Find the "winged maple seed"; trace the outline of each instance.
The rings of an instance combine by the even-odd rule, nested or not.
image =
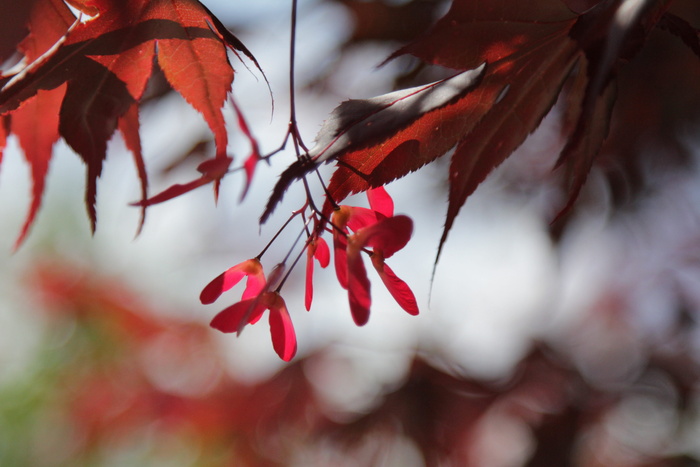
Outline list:
[[[297,347],[296,335],[284,299],[276,292],[265,292],[257,297],[240,301],[218,313],[210,323],[213,328],[226,333],[237,332],[247,324],[253,324],[259,320],[265,311],[269,309],[269,322],[273,347],[281,359],[285,361],[290,361],[296,353]]]
[[[310,310],[313,299],[313,283],[314,259],[317,260],[322,268],[326,268],[330,263],[330,251],[327,243],[323,238],[316,235],[311,237],[308,244],[307,249],[306,286],[305,284],[305,307],[308,312]]]
[[[240,301],[226,308],[217,314],[211,322],[211,327],[226,333],[240,333],[246,325],[256,323],[265,311],[269,310],[269,321],[273,346],[278,355],[285,361],[291,360],[296,352],[296,339],[294,329],[285,302],[277,291],[272,292],[268,289],[279,269],[273,271],[268,281],[265,277],[263,267],[258,258],[253,258],[233,266],[210,282],[201,292],[200,299],[203,304],[213,303],[221,294],[233,287],[247,276],[246,286]]]
[[[371,257],[373,265],[389,291],[403,309],[414,315],[418,314],[418,308],[414,295],[408,286],[383,262],[406,245],[412,234],[412,221],[406,216],[394,216],[392,200],[382,187],[367,191],[373,209],[347,206],[341,206],[336,209],[332,217],[335,266],[337,277],[341,286],[348,290],[351,313],[356,324],[362,326],[368,321],[371,302],[370,283],[360,255],[366,247],[372,247]],[[348,228],[355,233],[350,234]]]
[[[361,257],[362,253],[368,253],[379,276],[399,305],[410,314],[417,315],[419,311],[414,294],[405,282],[398,278],[385,261],[408,243],[412,233],[412,221],[405,215],[394,216],[394,202],[383,187],[367,191],[371,209],[346,205],[338,206],[328,222],[318,221],[316,228],[310,234],[305,227],[301,234],[306,233],[307,239],[302,252],[306,251],[307,260],[306,273],[305,308],[310,311],[313,298],[313,264],[316,259],[324,269],[330,262],[330,250],[322,235],[324,231],[331,231],[333,239],[334,261],[337,278],[341,287],[347,290],[351,312],[354,322],[359,326],[366,324],[369,318],[371,302],[370,283]],[[240,332],[244,326],[257,322],[265,310],[270,310],[270,322],[273,346],[280,357],[285,360],[292,358],[296,350],[296,342],[289,312],[280,294],[281,288],[296,262],[292,266],[283,278],[285,259],[266,281],[260,259],[268,249],[269,245],[257,257],[239,263],[213,279],[202,291],[200,299],[203,304],[213,303],[224,292],[230,289],[247,276],[246,287],[240,301],[219,312],[212,321],[211,326],[224,332]],[[292,215],[291,220],[305,208]]]
[[[200,295],[200,299],[203,304],[208,304],[212,303],[224,292],[232,288],[245,277],[247,277],[247,283],[242,298],[243,299],[253,298],[261,293],[265,286],[266,282],[262,265],[259,259],[256,258],[247,260],[232,267],[217,277],[204,288]]]

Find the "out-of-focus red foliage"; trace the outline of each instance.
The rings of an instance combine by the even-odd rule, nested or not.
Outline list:
[[[75,462],[107,456],[115,441],[150,430],[152,443],[168,443],[175,439],[184,446],[196,446],[201,466],[283,466],[301,462],[307,465],[376,465],[410,456],[421,456],[425,466],[481,467],[495,465],[610,467],[647,467],[696,465],[696,445],[691,441],[700,372],[691,354],[692,330],[682,315],[657,344],[645,339],[620,311],[623,302],[603,297],[595,304],[574,338],[536,342],[509,375],[499,380],[478,379],[444,361],[437,366],[434,355],[418,353],[402,378],[380,392],[378,400],[360,414],[329,403],[317,380],[309,380],[309,369],[319,368],[318,363],[346,366],[336,352],[324,349],[290,364],[267,380],[244,384],[227,372],[222,354],[209,328],[159,315],[123,283],[81,267],[60,262],[45,262],[34,267],[26,277],[31,290],[37,293],[50,329],[70,323],[75,327],[61,347],[62,361],[54,370],[60,383],[52,391],[53,403],[64,410],[63,425],[72,429],[79,444],[71,453]],[[607,347],[609,358],[590,361],[586,355]],[[637,349],[634,354],[618,352],[624,346]],[[617,356],[625,354],[630,361],[618,361]]]
[[[399,3],[382,0],[363,1],[355,0],[331,0],[341,4],[348,8],[354,20],[352,33],[345,46],[370,41],[407,41],[415,38],[428,29],[436,18],[440,6],[445,3],[440,0],[415,0]]]
[[[687,168],[691,162],[691,137],[700,119],[700,90],[697,85],[700,79],[699,49],[694,52],[675,37],[670,24],[666,24],[659,30],[653,31],[644,47],[635,58],[619,70],[621,84],[618,88],[617,103],[613,116],[610,136],[603,147],[601,165],[611,177],[611,186],[619,204],[634,202],[636,194],[654,184],[660,175],[678,168]],[[700,24],[700,2],[682,0],[674,3],[669,12],[682,15],[697,28]]]
[[[105,443],[115,436],[125,436],[152,425],[160,435],[171,432],[201,445],[205,455],[217,454],[221,461],[213,465],[284,465],[286,444],[293,439],[306,437],[321,417],[318,401],[303,374],[303,361],[290,366],[268,380],[255,385],[240,383],[225,373],[223,360],[209,328],[198,324],[174,320],[157,314],[127,287],[112,278],[100,277],[87,269],[63,263],[46,262],[35,267],[27,276],[33,290],[37,292],[51,328],[69,320],[77,328],[65,345],[68,352],[75,354],[62,370],[61,387],[56,388],[55,400],[67,408],[68,423],[78,432],[85,453],[105,448]]]

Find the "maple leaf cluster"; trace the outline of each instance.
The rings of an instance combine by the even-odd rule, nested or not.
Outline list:
[[[9,133],[17,137],[31,168],[33,184],[31,208],[16,245],[23,241],[39,208],[54,143],[61,137],[80,156],[87,168],[86,203],[93,230],[96,224],[95,202],[97,181],[107,154],[107,144],[117,129],[121,132],[127,147],[132,152],[141,182],[143,200],[147,198],[147,177],[141,148],[138,107],[157,63],[171,87],[181,94],[189,104],[201,113],[214,134],[217,150],[215,159],[200,166],[205,180],[218,182],[232,160],[226,153],[228,137],[222,112],[234,75],[227,54],[227,48],[255,60],[251,53],[221,23],[205,6],[196,0],[167,1],[163,0],[71,0],[69,4],[81,13],[77,18],[63,0],[36,0],[22,4],[28,34],[16,45],[26,65],[17,72],[6,72],[1,79],[0,107],[3,123],[0,129],[0,151]],[[15,19],[4,15],[8,22]]]
[[[697,76],[700,45],[698,27],[700,12],[697,2],[656,0],[581,1],[543,0],[532,4],[507,0],[482,1],[454,0],[448,12],[433,27],[388,58],[410,54],[429,64],[460,71],[457,75],[426,85],[369,99],[346,101],[335,110],[319,133],[317,144],[304,159],[288,168],[278,183],[263,218],[270,213],[290,183],[323,162],[338,162],[328,188],[329,197],[337,201],[351,194],[388,183],[417,170],[453,149],[449,172],[449,194],[447,216],[439,248],[440,253],[456,217],[469,196],[494,168],[506,160],[542,122],[558,100],[562,102],[566,143],[555,165],[563,175],[567,198],[559,210],[559,219],[569,212],[609,134],[617,95],[645,78],[626,74],[649,41],[655,43],[658,31],[670,32],[677,44],[694,56],[692,60],[673,56]],[[688,102],[681,111],[684,118],[699,118],[696,109],[697,84],[674,90],[685,94]],[[612,135],[613,151],[626,154],[635,143],[628,137],[632,130],[616,128],[621,135]],[[615,125],[638,127],[635,116],[624,114],[638,112],[639,104],[626,97],[619,112],[625,119]],[[655,91],[650,93],[650,113],[662,106]],[[660,132],[650,125],[639,131],[639,138]],[[667,128],[660,138],[670,139]]]

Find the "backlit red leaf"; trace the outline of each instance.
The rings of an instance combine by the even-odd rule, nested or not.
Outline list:
[[[218,183],[227,172],[228,168],[232,162],[232,158],[225,156],[219,157],[202,162],[197,169],[202,175],[202,176],[190,182],[183,184],[174,184],[163,191],[147,199],[132,203],[131,205],[145,207],[161,203],[169,200],[202,186],[212,183]]]
[[[141,187],[141,201],[145,202],[148,195],[148,177],[143,156],[139,130],[139,111],[138,106],[134,104],[119,120],[118,127],[124,139],[125,144],[132,154],[134,158],[134,162],[137,172]],[[142,203],[141,216],[139,224],[138,232],[140,232],[145,222],[146,212],[146,205]]]
[[[232,97],[231,100],[232,104],[237,116],[239,127],[249,142],[250,146],[250,153],[243,166],[246,176],[245,186],[241,195],[241,200],[244,199],[251,185],[257,164],[261,160],[261,156],[257,140],[254,137],[247,123],[242,111],[234,99]]]
[[[497,0],[493,1],[455,1],[447,15],[423,38],[403,49],[400,53],[411,53],[428,62],[459,69],[470,68],[486,60],[487,70],[481,86],[494,87],[502,92],[477,124],[467,132],[462,131],[454,142],[458,144],[451,163],[449,203],[444,231],[440,243],[440,251],[457,214],[467,198],[494,168],[504,161],[538,125],[553,105],[564,82],[568,77],[581,52],[576,42],[567,35],[577,18],[560,0],[547,0],[534,4]],[[466,42],[470,47],[461,47]]]
[[[315,145],[309,152],[309,159],[303,159],[291,165],[281,176],[261,218],[263,222],[267,219],[291,182],[301,177],[321,163],[339,159],[338,168],[331,179],[329,192],[337,203],[350,194],[378,187],[418,169],[447,152],[455,143],[454,138],[471,127],[480,119],[500,93],[500,89],[478,87],[486,67],[482,66],[441,81],[364,100],[349,100],[335,109],[318,134]],[[324,210],[330,214],[332,206],[328,202]]]
[[[225,160],[228,139],[221,109],[230,90],[233,74],[226,52],[227,46],[244,54],[255,61],[250,52],[197,0],[73,0],[70,4],[95,17],[69,28],[73,16],[61,0],[37,0],[33,12],[40,27],[31,28],[27,43],[43,42],[41,53],[48,52],[38,60],[39,55],[27,53],[27,58],[34,63],[7,82],[0,92],[0,113],[12,112],[40,91],[54,89],[66,82],[65,95],[57,112],[59,133],[84,161],[87,167],[86,203],[93,230],[96,222],[95,204],[97,179],[101,174],[109,139],[118,127],[123,130],[127,146],[133,151],[142,185],[142,198],[146,197],[146,180],[138,135],[138,120],[134,107],[142,97],[156,57],[170,85],[202,114],[214,134],[218,158]],[[220,178],[212,179],[217,193]],[[52,14],[62,16],[62,22],[50,18]],[[171,190],[170,195],[176,195],[184,190]],[[40,190],[41,186],[35,177],[35,188]],[[43,158],[38,155],[30,155],[31,160]],[[44,170],[38,164],[35,173]]]
[[[40,207],[45,185],[45,180],[52,154],[54,144],[59,138],[58,128],[59,124],[58,112],[65,92],[65,85],[52,90],[40,92],[12,115],[11,126],[12,131],[17,137],[26,159],[30,167],[32,179],[32,201],[26,218],[15,244],[15,248],[19,247],[26,237]]]
[[[162,0],[154,0],[148,15],[144,17],[144,21],[154,19],[167,22],[177,25],[172,34],[173,38],[158,39],[158,62],[170,84],[196,109],[201,112],[214,134],[218,157],[225,157],[228,140],[224,119],[221,111],[233,79],[233,70],[228,61],[225,46],[208,26],[207,22],[208,14],[197,0],[184,1]]]
[[[40,207],[45,185],[45,179],[52,155],[53,145],[59,138],[59,112],[66,89],[63,85],[51,90],[39,92],[12,115],[10,130],[16,135],[31,170],[32,182],[32,199],[28,213],[15,244],[15,248],[19,247],[26,237]],[[36,60],[63,36],[74,20],[72,13],[61,0],[37,0],[27,5],[33,5],[28,24],[30,34],[19,45],[19,49],[30,62]],[[21,17],[15,19],[21,22]]]

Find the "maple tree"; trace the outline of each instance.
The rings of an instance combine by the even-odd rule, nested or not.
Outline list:
[[[209,304],[247,275],[248,285],[240,301],[218,313],[211,325],[225,332],[239,331],[269,310],[273,347],[284,361],[295,357],[296,339],[287,307],[280,294],[288,276],[305,252],[307,259],[305,307],[311,308],[314,258],[324,267],[331,262],[324,235],[333,237],[333,262],[340,287],[347,290],[351,315],[358,326],[368,322],[371,302],[370,283],[361,255],[368,255],[378,275],[398,304],[411,315],[419,312],[413,292],[384,261],[408,243],[413,225],[409,217],[394,214],[392,200],[381,187],[446,155],[450,154],[448,206],[437,258],[464,203],[493,169],[505,161],[559,102],[563,144],[555,169],[565,190],[552,220],[560,225],[566,219],[595,161],[621,140],[620,127],[634,124],[627,86],[639,78],[625,73],[639,63],[660,30],[671,34],[678,45],[700,58],[697,3],[689,0],[542,0],[533,3],[508,0],[453,0],[446,14],[420,35],[380,28],[358,32],[353,39],[382,38],[412,39],[386,60],[411,55],[427,65],[453,70],[430,84],[421,83],[369,99],[351,99],[339,105],[325,122],[311,148],[302,140],[296,121],[294,70],[297,1],[293,0],[290,48],[290,123],[281,148],[264,154],[241,110],[229,96],[235,73],[226,51],[260,69],[254,55],[198,0],[36,0],[12,7],[14,17],[21,19],[0,42],[0,58],[7,60],[15,49],[24,58],[21,64],[5,71],[0,79],[0,149],[9,135],[16,135],[32,171],[32,203],[16,244],[22,244],[39,210],[53,144],[62,137],[86,164],[86,206],[93,231],[96,226],[97,185],[107,153],[107,143],[118,129],[132,154],[141,183],[142,223],[147,208],[212,183],[216,200],[221,182],[239,162],[227,152],[228,139],[222,108],[231,99],[241,134],[251,143],[251,155],[239,166],[246,172],[246,194],[260,161],[270,161],[291,141],[297,160],[280,176],[260,220],[265,223],[292,183],[299,182],[306,192],[306,202],[285,221],[282,231],[298,218],[303,223],[289,252],[265,277],[261,261],[268,248],[213,280],[202,292],[202,302]],[[162,72],[168,84],[202,115],[214,136],[215,155],[198,166],[200,175],[188,183],[175,185],[158,194],[149,196],[147,172],[139,132],[139,108],[156,69]],[[311,195],[312,174],[321,163],[336,163],[322,202]],[[340,204],[351,194],[368,192],[370,209]],[[663,109],[670,97],[661,95],[648,106]],[[652,114],[639,131],[646,131],[662,118]],[[392,8],[412,18],[411,6]]]

